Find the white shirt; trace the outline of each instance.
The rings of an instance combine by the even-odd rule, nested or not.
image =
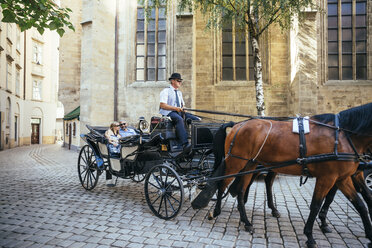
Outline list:
[[[170,87],[163,89],[160,94],[160,103],[165,103],[168,105],[176,107],[177,106],[176,101],[176,94],[175,89],[171,84]],[[180,103],[180,107],[183,107],[185,104],[182,96],[182,92],[178,89],[177,88],[177,93]],[[167,115],[172,111],[168,110],[160,109],[159,113],[163,115]]]

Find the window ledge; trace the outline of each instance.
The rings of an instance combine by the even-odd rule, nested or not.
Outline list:
[[[255,82],[253,81],[249,81],[243,80],[245,81],[220,81],[214,86],[221,87],[242,87],[251,86],[255,84]]]
[[[330,80],[325,82],[324,86],[372,86],[372,80]]]
[[[166,81],[136,81],[128,85],[129,88],[162,88],[166,87],[170,85],[170,83]]]

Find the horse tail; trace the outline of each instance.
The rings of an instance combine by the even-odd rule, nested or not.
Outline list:
[[[223,124],[218,130],[215,135],[214,137],[213,144],[213,150],[215,158],[214,167],[214,172],[221,166],[221,162],[223,161],[225,153],[224,148],[226,137],[226,128],[231,127],[232,127],[236,124],[235,123],[231,121],[231,122]],[[222,167],[224,164],[223,162]],[[224,172],[223,170],[222,173]]]
[[[224,151],[224,147],[226,136],[226,128],[234,126],[235,122],[231,122],[224,124],[219,128],[214,137],[213,145],[213,149],[215,158],[214,169],[211,178],[215,177],[222,176],[225,170]],[[200,209],[206,207],[211,199],[215,193],[219,185],[219,181],[208,181],[205,187],[191,203],[193,209]]]

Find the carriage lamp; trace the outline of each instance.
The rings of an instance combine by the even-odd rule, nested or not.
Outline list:
[[[149,126],[150,126],[148,122],[142,117],[140,117],[139,122],[138,129],[143,133],[148,132],[149,130]]]

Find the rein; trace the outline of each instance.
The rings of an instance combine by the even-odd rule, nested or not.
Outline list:
[[[298,118],[296,117],[280,117],[260,116],[247,115],[241,114],[237,114],[226,112],[217,111],[203,110],[187,108],[184,108],[185,110],[203,113],[221,115],[231,116],[238,117],[243,117],[251,119],[263,119],[268,120],[283,121],[287,121],[292,120]],[[309,118],[309,121],[318,125],[324,126],[333,129],[341,130],[342,131],[356,135],[371,136],[372,136],[372,134],[363,134],[359,133],[343,128],[339,127],[338,124],[332,125],[317,121]]]

